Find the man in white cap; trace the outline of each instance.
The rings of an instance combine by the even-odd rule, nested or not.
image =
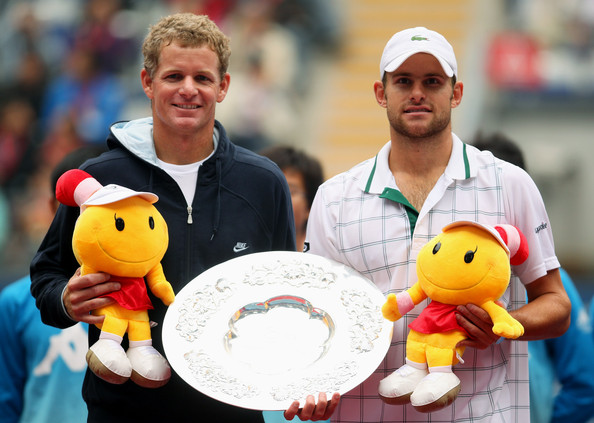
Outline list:
[[[416,283],[416,257],[422,246],[453,221],[468,220],[487,225],[508,224],[516,226],[526,235],[530,253],[524,264],[513,266],[510,286],[500,301],[525,328],[524,340],[559,336],[568,328],[570,304],[560,279],[550,223],[540,193],[526,172],[462,142],[451,130],[451,112],[462,102],[463,85],[458,79],[457,61],[452,47],[442,35],[421,26],[398,32],[387,42],[380,63],[380,78],[373,86],[378,105],[386,109],[391,139],[384,145],[376,156],[329,180],[320,187],[310,211],[306,240],[310,252],[328,257],[351,266],[372,280],[385,294],[401,292]],[[404,361],[408,325],[428,305],[425,300],[395,323],[392,345],[383,363],[366,381],[342,397],[331,422],[492,421],[529,422],[528,362],[526,342],[500,340],[492,331],[492,323],[487,314],[473,303],[458,307],[456,320],[470,335],[458,345],[467,347],[463,362],[453,367],[461,382],[461,391],[454,403],[434,413],[420,413],[411,404],[393,405],[381,400],[405,396],[414,386],[415,381],[394,386],[381,381],[403,365],[402,378],[428,372],[416,363]],[[436,398],[449,388],[436,384]]]

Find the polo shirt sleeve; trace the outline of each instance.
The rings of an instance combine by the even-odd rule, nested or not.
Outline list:
[[[337,207],[332,205],[329,196],[331,191],[327,182],[321,186],[317,192],[311,207],[307,225],[306,238],[306,244],[307,252],[315,254],[341,262],[339,254],[339,246],[336,237],[336,225],[337,219],[333,214]]]
[[[550,221],[541,195],[536,185],[529,175],[522,168],[506,163],[502,163],[503,190],[507,220],[511,224],[519,228],[527,238],[529,249],[529,257],[522,265],[514,266],[513,270],[520,278],[523,284],[527,284],[543,276],[549,271],[561,267],[555,253],[554,240]]]

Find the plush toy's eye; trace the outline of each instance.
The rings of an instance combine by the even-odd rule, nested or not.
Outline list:
[[[470,251],[467,251],[464,257],[464,259],[465,263],[470,263],[473,261],[475,254],[478,249],[478,246],[474,251],[468,250]]]
[[[117,230],[119,231],[123,231],[125,226],[125,223],[123,218],[119,218],[116,214],[114,214],[115,224]]]
[[[434,247],[432,251],[434,255],[440,250],[441,246],[441,242],[438,242]]]
[[[153,230],[155,226],[155,224],[154,220],[152,216],[149,216],[149,226],[151,230]]]

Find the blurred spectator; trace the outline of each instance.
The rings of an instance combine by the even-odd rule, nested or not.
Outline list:
[[[594,369],[590,362],[594,354],[594,339],[592,335],[592,324],[582,300],[570,276],[561,268],[561,278],[572,305],[570,327],[561,337],[535,341],[529,341],[530,411],[532,423],[567,422],[577,423],[586,422],[594,415]],[[516,143],[502,134],[496,133],[489,136],[478,135],[472,145],[482,150],[489,150],[497,157],[514,164],[526,170],[523,153]]]
[[[11,227],[9,223],[10,221],[10,213],[9,204],[5,194],[2,188],[0,186],[0,251],[3,251],[10,235],[10,231]],[[0,290],[2,289],[4,282],[0,277]]]
[[[66,329],[62,330],[43,324],[34,299],[30,292],[30,277],[26,276],[4,288],[0,293],[0,375],[0,420],[5,423],[28,422],[77,422],[86,421],[87,411],[81,392],[86,366],[85,356],[88,349],[86,325],[79,323]],[[88,147],[69,154],[51,173],[51,196],[48,202],[40,206],[54,213],[58,204],[53,196],[57,180],[61,174],[70,169],[78,167],[87,159],[97,156],[103,150],[98,147]],[[43,185],[47,193],[47,178]]]
[[[70,51],[64,66],[64,73],[50,82],[45,96],[42,114],[42,127],[44,131],[50,130],[54,122],[68,116],[75,122],[78,134],[86,143],[103,143],[107,136],[110,125],[122,118],[121,114],[124,106],[124,89],[115,76],[105,71],[100,67],[97,55],[91,46],[80,44]]]
[[[39,118],[44,93],[46,89],[49,77],[45,63],[40,55],[34,51],[29,51],[22,56],[14,77],[14,80],[9,83],[4,85],[1,90],[1,101],[8,99],[18,98],[29,103],[33,110],[35,119]]]
[[[593,323],[594,325],[594,297],[592,297],[590,301],[589,308],[589,316],[591,323]],[[593,331],[593,336],[594,334],[594,329]]]
[[[32,131],[35,121],[35,112],[30,104],[25,99],[13,98],[0,106],[0,186],[7,187],[16,184],[15,180],[24,175],[19,175],[21,165],[27,166],[30,162],[25,159],[30,152],[33,142],[33,135]]]
[[[77,130],[76,117],[69,114],[54,118],[51,125],[44,137],[37,153],[37,167],[44,167],[51,170],[65,155],[72,151],[85,145],[84,141]]]
[[[260,151],[260,154],[270,159],[278,165],[283,172],[287,180],[291,194],[296,232],[297,251],[303,251],[305,238],[307,221],[312,203],[318,188],[324,180],[322,165],[316,158],[304,152],[289,146],[276,146]]]
[[[118,28],[116,17],[122,9],[122,0],[88,0],[85,5],[82,21],[78,26],[74,36],[74,46],[82,45],[92,47],[96,61],[95,65],[100,67],[103,72],[120,72],[126,66],[136,62],[136,52],[137,46],[133,44],[132,35],[124,28]]]
[[[188,12],[198,14],[205,14],[218,25],[222,25],[223,22],[228,15],[234,8],[237,2],[242,0],[167,0],[172,10],[176,12]]]
[[[300,65],[300,73],[308,74],[312,71],[311,66],[315,59],[317,54],[335,56],[340,52],[341,42],[343,37],[341,19],[339,12],[344,5],[340,0],[277,0],[273,19],[293,34],[298,42],[298,58]],[[301,78],[296,81],[298,89],[304,93],[311,85],[307,78]]]
[[[45,325],[41,321],[40,313],[30,292],[30,277],[26,276],[3,289],[0,294],[0,371],[4,375],[0,379],[0,420],[5,423],[30,422],[65,422],[86,421],[86,405],[82,399],[81,388],[86,368],[85,356],[88,349],[86,328],[80,323],[64,330]]]
[[[293,94],[294,84],[298,76],[299,62],[298,64],[297,46],[298,42],[295,35],[280,25],[274,20],[275,0],[241,0],[229,16],[224,24],[232,41],[232,49],[237,55],[230,64],[235,72],[243,72],[251,67],[256,57],[257,57],[261,65],[263,76],[269,83],[271,88],[285,91],[289,95]]]
[[[299,66],[297,50],[297,41],[293,34],[276,23],[272,16],[275,4],[274,0],[241,0],[223,25],[229,34],[234,55],[230,65],[234,89],[230,91],[224,102],[217,107],[218,119],[227,122],[227,131],[234,142],[255,151],[281,141],[291,143],[297,140],[291,138],[298,134],[299,121],[296,106],[299,94],[296,88],[296,80],[304,76],[299,74]]]
[[[0,25],[3,30],[0,36],[0,69],[1,83],[10,85],[18,74],[19,65],[26,54],[33,53],[40,55],[49,71],[53,72],[58,70],[69,48],[82,5],[86,0],[39,0],[35,1],[14,1],[6,3],[4,7],[0,4]]]
[[[331,52],[335,53],[341,42],[342,34],[341,14],[337,13],[344,4],[336,0],[328,0],[324,1],[314,0],[277,0],[275,9],[274,18],[277,22],[295,33],[301,44],[308,49],[320,49],[326,52]]]
[[[227,122],[229,134],[234,143],[255,151],[262,149],[283,141],[293,143],[297,141],[299,122],[297,111],[290,98],[281,91],[273,89],[263,73],[262,64],[259,56],[254,56],[248,68],[234,74],[233,84],[236,89],[235,94],[229,93],[225,102],[220,104],[217,110],[217,119]]]

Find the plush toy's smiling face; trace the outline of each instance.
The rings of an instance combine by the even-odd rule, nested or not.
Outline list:
[[[468,225],[451,228],[437,236],[424,246],[419,253],[417,260],[417,275],[422,288],[431,299],[447,304],[463,304],[472,303],[480,305],[487,300],[496,300],[504,293],[509,282],[510,272],[510,267],[508,254],[498,241],[487,231],[477,227]]]
[[[162,216],[151,203],[139,197],[135,196],[109,204],[97,206],[88,206],[81,214],[76,224],[73,236],[73,250],[78,261],[96,271],[101,271],[114,275],[134,277],[141,277],[146,275],[148,271],[160,262],[168,246],[168,232],[166,224]]]

